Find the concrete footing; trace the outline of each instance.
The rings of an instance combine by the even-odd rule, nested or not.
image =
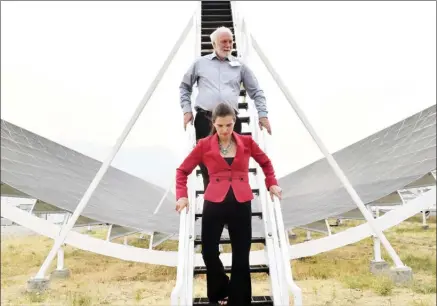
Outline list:
[[[55,270],[51,273],[51,278],[54,279],[65,279],[70,277],[70,270],[68,269],[62,269],[58,270],[59,269]]]
[[[50,281],[49,279],[45,278],[37,279],[39,278],[33,278],[27,281],[27,292],[35,293],[40,292],[42,292],[48,289]]]
[[[405,283],[412,281],[413,277],[413,273],[411,268],[409,267],[406,266],[402,267],[392,267],[390,270],[390,276],[394,283],[400,284]]]
[[[382,261],[378,261],[372,260],[370,264],[370,272],[373,274],[380,274],[388,272],[389,268],[389,266],[387,262],[383,260]]]

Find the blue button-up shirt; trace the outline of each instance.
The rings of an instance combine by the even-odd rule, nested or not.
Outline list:
[[[258,82],[253,73],[244,63],[240,62],[237,58],[230,56],[223,61],[218,58],[215,53],[198,58],[190,67],[183,77],[180,87],[180,103],[183,113],[192,112],[192,107],[191,98],[193,85],[197,82],[198,90],[198,94],[194,106],[211,111],[219,102],[227,102],[238,111],[238,100],[242,83],[250,98],[254,101],[259,117],[267,117],[267,113],[266,101],[264,93],[260,88]]]

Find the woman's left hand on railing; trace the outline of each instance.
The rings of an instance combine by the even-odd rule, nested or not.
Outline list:
[[[282,195],[282,190],[279,186],[275,185],[271,185],[273,186],[270,186],[269,190],[272,202],[273,200],[274,202],[274,195],[277,196],[281,201]]]
[[[175,208],[178,213],[180,213],[186,206],[187,208],[187,213],[189,209],[189,205],[188,198],[184,197],[181,197],[176,203],[176,208]]]

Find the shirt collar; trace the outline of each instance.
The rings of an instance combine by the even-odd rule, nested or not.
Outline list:
[[[214,52],[206,56],[208,59],[213,60],[214,58],[218,59],[216,52],[214,50]],[[232,55],[231,55],[226,58],[224,59],[228,61],[233,61],[234,59]]]

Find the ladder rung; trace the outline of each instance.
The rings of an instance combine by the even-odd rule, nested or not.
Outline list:
[[[243,109],[248,110],[248,103],[246,102],[241,102],[238,104],[238,108],[241,109]]]
[[[268,296],[253,296],[252,298],[251,305],[274,305],[273,302],[272,297]],[[194,298],[193,301],[193,305],[210,305],[209,302],[208,298]]]
[[[265,238],[263,237],[252,237],[251,242],[254,243],[261,243],[265,244]],[[221,238],[219,244],[229,244],[231,243],[230,238]],[[200,245],[202,244],[200,236],[194,240],[194,244],[195,246]]]
[[[269,267],[266,265],[251,265],[250,268],[250,272],[253,273],[269,273]],[[194,270],[194,275],[201,274],[206,274],[206,267],[204,266],[200,267],[195,267]],[[224,267],[225,273],[231,273],[232,267],[230,266],[226,266]]]
[[[239,117],[239,118],[242,123],[246,123],[249,124],[250,122],[250,117],[248,116],[241,116],[243,117]]]
[[[204,190],[196,190],[196,197],[197,197],[202,194],[204,194]],[[259,189],[257,188],[253,188],[252,191],[253,194],[258,195],[259,195]]]

